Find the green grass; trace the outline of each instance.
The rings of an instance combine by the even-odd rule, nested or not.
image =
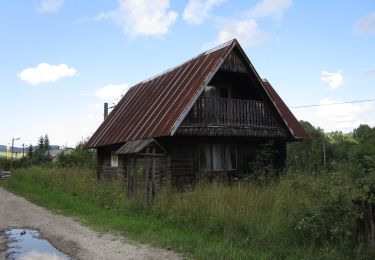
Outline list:
[[[162,191],[151,206],[147,206],[141,199],[127,199],[124,185],[120,181],[108,182],[97,182],[92,172],[72,169],[55,169],[33,168],[25,170],[17,170],[10,179],[0,184],[8,190],[24,197],[35,203],[65,215],[73,217],[98,231],[114,233],[142,243],[147,243],[176,251],[193,258],[204,259],[335,259],[366,258],[365,254],[359,253],[351,246],[339,241],[332,241],[332,237],[341,239],[341,233],[322,233],[321,229],[335,227],[350,228],[353,219],[342,218],[351,213],[342,213],[340,208],[322,208],[322,200],[327,194],[319,195],[321,186],[339,193],[346,185],[336,186],[328,181],[327,177],[299,176],[286,177],[278,184],[267,187],[258,187],[240,184],[227,187],[218,184],[200,185],[192,192],[176,193],[166,190]],[[333,214],[337,212],[343,217],[329,219],[330,223],[320,223],[326,214]],[[348,205],[345,196],[342,200],[343,205]],[[332,201],[332,205],[336,205],[336,201]]]

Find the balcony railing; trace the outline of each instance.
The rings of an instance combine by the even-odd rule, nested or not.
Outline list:
[[[279,124],[273,112],[265,102],[250,100],[245,100],[221,98],[204,97],[200,97],[194,105],[183,123],[185,126],[189,125],[193,126],[198,125],[227,126],[239,126],[262,127],[278,127]]]

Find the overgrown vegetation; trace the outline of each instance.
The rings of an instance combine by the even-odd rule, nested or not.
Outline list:
[[[85,142],[81,142],[75,147],[74,151],[68,154],[64,153],[64,152],[58,155],[57,159],[57,163],[58,167],[63,168],[71,168],[73,167],[83,169],[94,169],[96,166],[96,153],[93,151],[86,149],[85,148]]]
[[[219,259],[242,258],[248,259],[257,258],[303,258],[307,259],[324,258],[334,258],[347,259],[360,256],[365,258],[370,252],[358,251],[351,239],[355,231],[355,218],[358,212],[351,200],[353,194],[347,191],[355,188],[345,176],[340,174],[318,175],[317,176],[288,174],[282,178],[278,184],[267,186],[246,185],[239,183],[230,187],[215,183],[210,185],[198,185],[193,192],[177,193],[167,190],[162,191],[150,207],[143,200],[126,198],[126,189],[121,181],[105,182],[98,182],[93,171],[70,169],[31,168],[26,170],[19,170],[4,184],[6,188],[30,199],[37,203],[78,217],[89,225],[101,230],[116,232],[137,240],[169,248],[186,253],[198,258],[215,258]]]
[[[312,138],[306,142],[293,143],[288,146],[288,168],[282,176],[276,174],[269,168],[275,155],[272,150],[272,144],[265,144],[255,162],[250,165],[253,176],[248,183],[239,182],[229,186],[222,184],[198,184],[193,191],[180,193],[164,190],[158,194],[153,204],[146,204],[143,200],[126,198],[126,186],[121,181],[99,182],[92,167],[94,163],[92,154],[81,146],[71,158],[66,155],[54,166],[18,169],[11,178],[1,184],[8,189],[42,205],[79,218],[85,223],[99,230],[116,232],[139,241],[157,245],[190,255],[196,258],[233,259],[374,259],[375,255],[374,249],[363,243],[358,224],[364,217],[360,202],[375,203],[375,129],[362,124],[351,135],[338,132],[325,134],[322,129],[314,127],[307,122],[302,122],[305,128]],[[325,149],[325,160],[323,154],[323,140]]]

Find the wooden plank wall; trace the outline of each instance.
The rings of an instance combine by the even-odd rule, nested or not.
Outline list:
[[[191,141],[187,140],[188,141],[178,141],[170,144],[169,148],[170,152],[171,167],[172,187],[173,187],[179,190],[184,189],[185,185],[186,186],[192,185],[196,180],[196,175],[194,172],[194,146]]]
[[[212,143],[235,144],[237,148],[237,170],[224,171],[220,173],[213,171],[211,175],[220,175],[225,176],[228,180],[239,175],[241,173],[246,173],[249,168],[249,163],[255,159],[257,151],[261,143],[267,142],[268,138],[262,138],[220,137],[174,137],[172,138],[165,138],[163,144],[170,153],[171,163],[172,186],[178,189],[183,186],[192,184],[200,180],[203,180],[205,175],[210,176],[209,172],[199,172],[199,144],[208,143]],[[286,140],[275,140],[275,147],[279,152],[275,161],[275,167],[281,169],[285,166],[286,148]]]
[[[112,146],[102,147],[97,149],[97,173],[99,178],[110,179],[116,179],[123,178],[124,176],[123,160],[122,160],[120,155],[119,157],[119,167],[112,167],[111,164],[111,154],[112,152],[117,150],[121,145],[114,145],[116,146]]]
[[[154,156],[156,157],[137,155],[129,155],[127,159],[127,166],[128,194],[130,196],[145,196],[148,200],[152,199],[155,194],[163,187],[167,187],[170,186],[170,177],[168,176],[169,172],[167,167],[168,163],[168,159],[167,156]],[[153,168],[154,170],[154,175],[153,172]]]

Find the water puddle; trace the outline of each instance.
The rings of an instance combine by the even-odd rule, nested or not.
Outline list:
[[[7,259],[12,260],[32,260],[36,259],[41,260],[65,260],[71,258],[58,250],[46,240],[40,237],[40,233],[38,231],[29,229],[11,229],[6,231],[5,232],[5,236],[9,242],[7,246]]]

